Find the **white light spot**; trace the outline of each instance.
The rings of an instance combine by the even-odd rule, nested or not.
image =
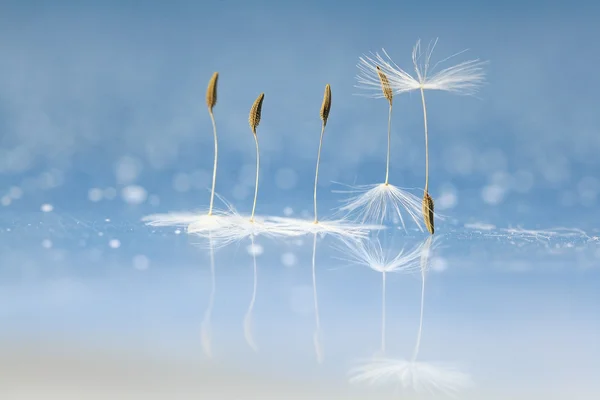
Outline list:
[[[149,260],[145,255],[135,255],[133,259],[133,267],[136,269],[141,271],[149,268],[150,261]]]
[[[23,190],[19,187],[14,186],[9,189],[8,197],[9,195],[12,199],[16,200],[21,198],[23,194]]]
[[[437,196],[435,207],[440,210],[450,209],[456,206],[458,201],[456,188],[450,184],[444,184],[441,189],[441,194]]]
[[[52,212],[53,210],[53,206],[50,204],[46,204],[48,203],[44,204],[40,208],[42,212]]]
[[[110,222],[111,221],[110,218],[106,218],[105,221],[106,222]]]
[[[111,239],[109,242],[109,247],[116,249],[120,247],[121,246],[121,242],[117,239]]]
[[[480,230],[492,230],[496,228],[496,226],[492,224],[489,224],[481,222],[477,222],[473,223],[468,223],[464,224],[464,227],[469,229]]]
[[[189,191],[191,187],[191,183],[190,178],[186,173],[179,173],[174,176],[172,184],[175,191],[182,193],[188,192]]]
[[[93,188],[88,191],[88,199],[93,202],[97,202],[101,201],[103,197],[103,193],[102,189],[97,188]]]
[[[181,230],[179,229],[177,229],[173,232],[177,235],[181,234]]]
[[[288,217],[292,215],[293,215],[294,211],[291,207],[287,206],[289,207],[285,207],[283,211],[284,215]]]
[[[442,272],[446,270],[448,268],[446,259],[441,257],[436,257],[431,260],[430,268],[434,271],[438,272]]]
[[[147,198],[147,191],[143,187],[135,185],[130,185],[122,189],[121,195],[124,201],[129,204],[133,205],[137,205],[143,203]]]
[[[506,191],[502,186],[495,184],[486,186],[482,190],[481,194],[483,201],[491,205],[497,205],[503,201]]]
[[[297,262],[297,258],[295,254],[290,252],[289,252],[282,254],[281,259],[282,264],[287,267],[293,267]]]
[[[442,192],[438,197],[436,200],[438,210],[444,210],[452,208],[456,206],[457,202],[457,197],[456,193],[452,192]]]
[[[43,248],[49,249],[52,248],[53,244],[51,240],[47,239],[44,239],[41,244]]]
[[[292,189],[296,186],[297,182],[297,175],[296,171],[290,168],[280,168],[276,173],[275,178],[275,182],[278,188],[283,190],[287,190]]]
[[[262,254],[263,254],[264,249],[263,248],[260,244],[256,244],[256,242],[253,246],[252,244],[247,246],[247,251],[249,255],[259,256]]]
[[[100,237],[104,236],[104,233],[102,232],[98,232],[98,236]]]
[[[9,206],[11,204],[12,200],[7,194],[0,199],[0,203],[4,206]]]
[[[129,184],[135,181],[139,175],[142,169],[142,163],[138,159],[128,156],[124,156],[118,160],[115,166],[116,177],[118,184]]]
[[[107,187],[109,188],[105,188],[103,192],[103,197],[107,200],[113,200],[117,195],[117,193],[116,189],[112,187]]]

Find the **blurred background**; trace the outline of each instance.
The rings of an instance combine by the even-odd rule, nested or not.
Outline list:
[[[599,270],[600,119],[594,97],[600,83],[596,68],[599,7],[591,2],[521,2],[429,1],[406,5],[393,1],[200,1],[1,1],[0,9],[0,398],[186,398],[209,393],[212,398],[320,398],[386,398],[408,394],[397,376],[381,387],[348,384],[348,373],[356,363],[378,353],[381,330],[381,274],[338,258],[345,253],[330,239],[319,241],[316,266],[322,329],[319,334],[324,359],[315,356],[315,310],[311,270],[312,236],[284,243],[260,238],[253,248],[247,240],[218,251],[213,286],[208,254],[182,228],[149,228],[139,220],[147,214],[202,209],[208,204],[213,162],[213,132],[205,102],[206,87],[213,72],[219,71],[218,102],[214,110],[219,136],[218,192],[243,212],[250,212],[254,191],[255,149],[247,118],[251,104],[262,91],[265,95],[260,127],[261,165],[257,213],[311,218],[312,188],[321,122],[319,112],[325,84],[332,85],[332,106],[323,145],[318,208],[328,215],[346,198],[335,189],[384,181],[388,101],[368,98],[355,85],[359,56],[384,49],[400,67],[410,71],[412,46],[439,38],[432,60],[437,61],[468,48],[455,60],[486,59],[486,85],[473,97],[427,92],[430,144],[430,192],[446,219],[435,230],[441,241],[429,261],[421,355],[425,362],[455,362],[474,383],[459,396],[496,398],[592,398],[597,394]],[[421,195],[425,162],[422,111],[418,92],[394,98],[390,182]],[[388,358],[410,357],[419,324],[421,275],[394,275],[388,280],[387,314]],[[392,255],[427,238],[413,227],[407,233],[393,227],[384,243]],[[257,256],[258,273],[253,330],[258,353],[244,339],[244,319],[253,291],[253,254]],[[212,299],[210,347],[208,358],[206,317]]]

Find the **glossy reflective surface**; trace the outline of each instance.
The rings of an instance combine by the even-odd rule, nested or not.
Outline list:
[[[391,229],[378,234],[380,246],[363,253],[332,237],[317,239],[314,271],[312,265],[313,235],[277,242],[256,238],[254,248],[248,240],[216,251],[212,270],[209,251],[194,246],[194,240],[172,228],[148,228],[139,223],[122,224],[105,221],[94,225],[49,215],[46,224],[17,225],[3,233],[5,261],[2,270],[2,386],[15,396],[40,391],[58,396],[121,395],[193,397],[206,392],[217,398],[257,398],[269,394],[294,398],[340,396],[359,398],[402,394],[425,399],[447,393],[470,399],[485,396],[565,395],[598,390],[593,373],[598,367],[598,261],[600,254],[598,238],[582,231],[558,230],[543,232],[509,231],[489,226],[457,227],[443,223],[435,240]],[[404,258],[391,270],[385,267],[404,248]],[[424,287],[422,333],[419,338],[421,291]]]

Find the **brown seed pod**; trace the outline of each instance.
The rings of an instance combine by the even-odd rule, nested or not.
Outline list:
[[[423,215],[426,227],[430,234],[434,234],[434,202],[430,195],[426,191],[423,198],[422,209]]]
[[[381,83],[383,93],[386,99],[389,101],[390,105],[392,104],[393,94],[389,81],[387,77],[381,70],[379,66],[376,66],[377,72],[378,75]]]
[[[217,88],[218,76],[220,75],[216,71],[212,76],[210,80],[207,88],[206,97],[206,102],[211,114],[213,109],[217,102]]]
[[[326,84],[323,101],[322,104],[320,112],[320,116],[323,122],[323,126],[325,126],[330,112],[331,104],[331,89],[329,84]]]
[[[264,97],[264,93],[261,93],[252,105],[249,116],[249,123],[253,133],[256,135],[256,129],[260,123],[261,117],[261,113],[262,105]]]

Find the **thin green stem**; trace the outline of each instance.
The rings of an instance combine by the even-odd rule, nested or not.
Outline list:
[[[389,179],[389,172],[390,158],[391,136],[391,125],[392,107],[392,103],[390,102],[389,106],[388,125],[387,146],[387,157],[386,170],[385,185],[388,185]]]
[[[425,137],[426,164],[426,179],[424,191],[426,193],[428,193],[429,166],[428,143],[428,132],[427,115],[425,97],[424,90],[421,86],[420,92],[421,91],[422,104],[423,108],[424,125]]]
[[[259,182],[259,167],[260,163],[259,146],[257,136],[255,132],[254,135],[256,147],[256,172],[255,191],[252,211],[250,221],[254,223],[254,218],[257,199],[258,188]]]
[[[318,155],[317,159],[315,176],[314,189],[314,222],[316,223],[318,222],[317,207],[317,191],[318,177],[320,161],[322,145],[325,127],[325,123],[323,123],[322,126],[318,151]]]
[[[214,140],[214,159],[213,176],[210,203],[208,215],[212,215],[214,199],[216,179],[218,152],[217,130],[213,112],[209,110],[213,128]]]

